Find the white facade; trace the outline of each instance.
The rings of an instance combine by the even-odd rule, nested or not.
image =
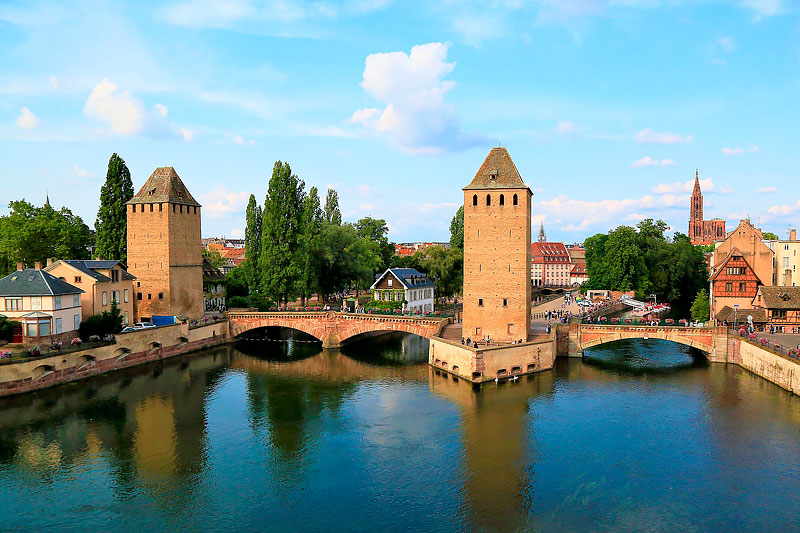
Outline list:
[[[49,336],[78,330],[81,320],[82,314],[80,294],[66,294],[68,295],[28,296],[2,296],[3,305],[0,314],[5,315],[8,319],[20,322],[23,326],[23,335],[32,337],[39,336]]]
[[[777,286],[800,286],[800,270],[797,268],[800,263],[800,241],[794,240],[784,241],[764,241],[775,252],[773,262],[773,284]]]
[[[376,280],[370,288],[373,292],[374,301],[406,302],[403,310],[414,312],[434,312],[435,285],[423,274],[414,269],[408,268],[398,268],[396,269],[388,269],[380,276]]]

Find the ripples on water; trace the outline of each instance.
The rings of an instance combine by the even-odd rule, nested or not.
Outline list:
[[[738,368],[711,364],[691,349],[661,341],[626,341],[591,349],[584,359],[558,359],[556,370],[498,385],[492,383],[479,388],[427,368],[427,341],[410,335],[368,338],[337,351],[322,351],[316,343],[286,342],[286,333],[267,332],[267,338],[149,365],[37,393],[0,400],[0,529],[229,530],[586,530],[797,530],[800,507],[800,403],[797,398]]]

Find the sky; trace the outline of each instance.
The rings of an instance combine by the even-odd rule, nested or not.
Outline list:
[[[799,178],[800,0],[338,0],[185,0],[153,2],[0,1],[0,215],[7,213],[7,202],[23,198],[40,206],[48,193],[54,207],[67,206],[93,226],[109,156],[116,151],[127,161],[137,191],[157,166],[173,166],[202,207],[203,236],[243,237],[245,207],[251,192],[262,204],[274,161],[286,161],[308,187],[337,189],[345,221],[369,216],[387,220],[393,242],[448,240],[450,220],[463,200],[462,187],[468,184],[492,146],[506,146],[533,195],[534,236],[543,222],[549,240],[581,242],[590,235],[647,218],[662,218],[676,231],[687,232],[690,193],[697,169],[705,195],[705,218],[726,218],[730,231],[744,216],[782,238],[800,219]]]

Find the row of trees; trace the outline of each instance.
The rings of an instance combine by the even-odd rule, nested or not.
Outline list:
[[[388,239],[388,228],[384,220],[366,217],[355,223],[343,223],[336,191],[329,188],[323,207],[316,187],[311,187],[306,193],[304,181],[291,172],[290,164],[278,161],[274,165],[263,207],[258,205],[254,195],[250,197],[246,211],[245,245],[247,250],[247,261],[232,273],[234,288],[238,279],[243,279],[251,296],[285,304],[299,297],[303,303],[315,293],[324,298],[338,291],[353,288],[364,290],[372,284],[375,274],[388,266],[395,247]]]
[[[587,268],[589,279],[583,286],[589,289],[603,289],[623,291],[634,290],[638,296],[645,299],[654,293],[660,301],[669,301],[682,312],[688,311],[699,292],[706,288],[708,283],[708,272],[702,250],[692,244],[687,236],[677,231],[671,239],[665,235],[668,226],[663,220],[644,219],[636,227],[620,226],[606,234],[597,234],[585,240]]]
[[[0,217],[0,277],[15,271],[17,262],[23,262],[29,265],[39,262],[45,263],[48,258],[89,259],[93,255],[101,258],[126,260],[126,210],[125,203],[133,197],[133,186],[128,169],[123,159],[113,153],[109,161],[106,179],[100,191],[100,204],[93,234],[81,218],[66,207],[56,210],[47,202],[40,208],[24,200],[9,202],[9,214]]]

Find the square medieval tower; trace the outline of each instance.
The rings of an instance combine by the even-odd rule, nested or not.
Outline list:
[[[473,339],[487,337],[502,342],[522,339],[527,341],[531,303],[531,214],[532,192],[523,181],[507,150],[503,148],[493,148],[469,185],[464,188],[464,242],[463,337]]]
[[[194,318],[202,316],[204,311],[203,294],[201,228],[201,206],[191,195],[173,167],[160,167],[155,170],[139,191],[127,204],[127,247],[128,271],[137,277],[134,289],[134,313],[137,321],[157,315],[178,315]]]

